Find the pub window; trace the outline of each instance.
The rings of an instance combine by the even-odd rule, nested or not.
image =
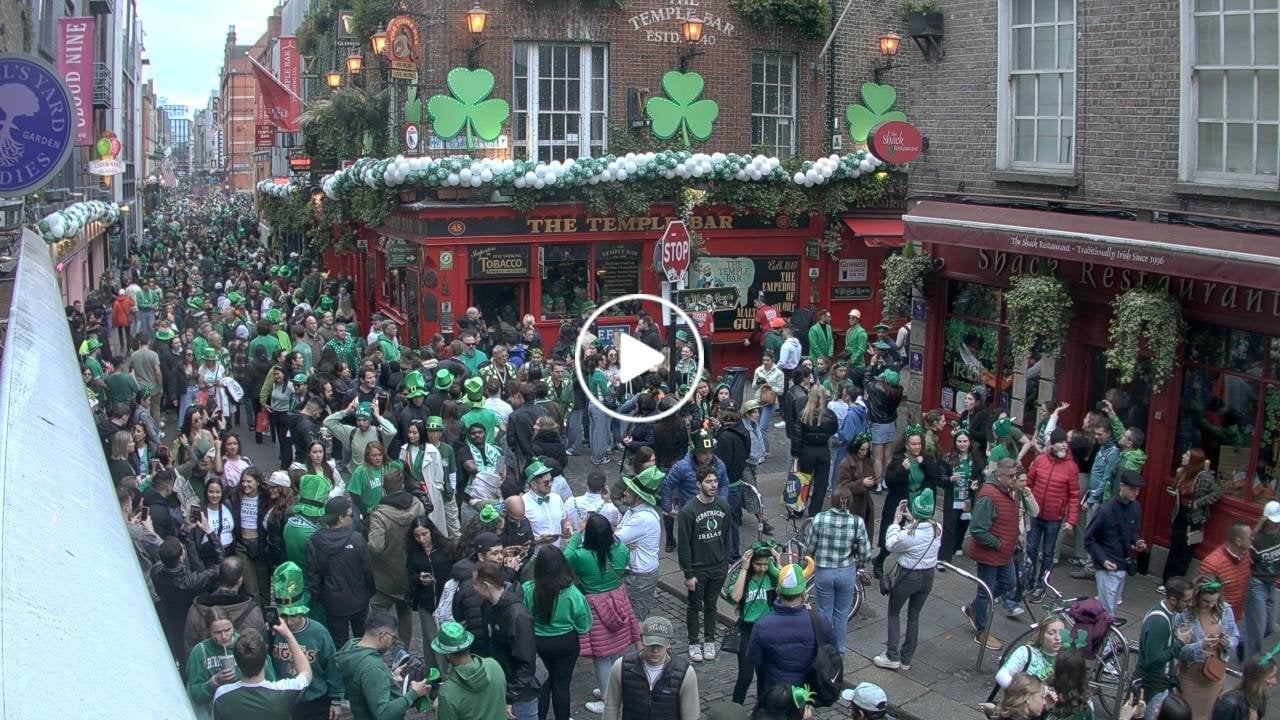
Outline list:
[[[1280,338],[1199,323],[1191,323],[1186,344],[1186,368],[1182,384],[1175,456],[1172,464],[1176,469],[1184,452],[1196,447],[1203,451],[1227,496],[1261,505],[1280,496]]]
[[[1183,27],[1182,64],[1182,178],[1213,183],[1274,188],[1280,159],[1280,143],[1276,140],[1280,126],[1280,13],[1276,0],[1183,0]]]
[[[752,54],[751,81],[751,147],[782,157],[793,155],[795,150],[796,81],[795,54],[757,51]]]
[[[547,320],[579,317],[582,302],[591,298],[589,254],[590,246],[585,244],[549,245],[540,247],[541,290],[542,295],[540,304],[542,319]]]
[[[995,403],[1007,409],[1010,405],[1010,389],[1013,377],[1011,356],[1008,350],[1007,330],[1004,324],[1002,293],[999,288],[959,281],[948,281],[948,315],[944,323],[944,343],[942,405],[945,410],[963,413],[965,396],[974,392],[986,398],[985,405]]]
[[[1002,0],[1000,12],[1000,37],[998,59],[1002,81],[998,101],[1000,106],[998,134],[1001,138],[998,150],[1001,167],[1069,171],[1073,168],[1075,89],[1075,0]]]
[[[585,156],[599,157],[605,153],[608,87],[607,82],[607,48],[603,45],[552,43],[515,43],[513,47],[514,143],[517,156],[547,162]]]

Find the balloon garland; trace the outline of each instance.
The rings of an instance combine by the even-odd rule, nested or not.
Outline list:
[[[256,190],[259,194],[277,198],[285,198],[300,189],[298,185],[291,181],[286,184],[278,184],[271,180],[262,180],[257,183]]]
[[[52,243],[78,235],[91,222],[102,221],[108,226],[116,224],[121,214],[118,204],[99,201],[86,201],[73,204],[62,210],[49,214],[38,222],[37,227],[46,243]]]
[[[804,162],[794,174],[788,174],[777,157],[679,151],[629,153],[623,156],[586,157],[549,162],[455,156],[440,158],[415,157],[361,158],[348,167],[324,177],[321,186],[328,199],[344,198],[357,188],[392,189],[404,186],[435,187],[494,187],[524,189],[570,188],[609,183],[624,183],[674,179],[731,182],[793,183],[805,187],[814,187],[837,181],[850,180],[874,171],[885,163],[866,149],[842,155],[835,154]],[[285,197],[295,186],[278,186],[265,181],[258,185],[259,192],[279,197]]]

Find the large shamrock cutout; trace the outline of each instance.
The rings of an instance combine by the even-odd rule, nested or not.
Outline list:
[[[704,80],[700,74],[691,72],[667,71],[662,78],[662,85],[667,97],[650,97],[646,103],[646,113],[652,122],[652,132],[660,139],[669,139],[679,130],[685,147],[690,147],[690,135],[702,142],[709,138],[719,111],[717,103],[709,99],[697,99],[704,87]]]
[[[473,148],[473,133],[486,141],[496,140],[510,112],[508,103],[501,99],[485,99],[494,88],[494,75],[486,69],[453,68],[447,75],[447,85],[452,95],[438,94],[428,99],[427,110],[433,122],[436,135],[442,138],[456,137],[465,127],[467,149]]]
[[[899,111],[890,111],[896,100],[896,90],[891,86],[867,82],[859,88],[864,105],[852,104],[848,106],[846,113],[850,135],[855,142],[866,142],[872,129],[882,123],[895,120],[906,121],[906,115]]]

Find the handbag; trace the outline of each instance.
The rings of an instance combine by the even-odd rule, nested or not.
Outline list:
[[[257,412],[254,424],[254,431],[260,433],[265,433],[269,431],[270,427],[270,418],[269,411],[265,408],[260,408]]]
[[[1226,665],[1219,655],[1215,654],[1207,654],[1203,664],[1202,671],[1203,676],[1210,682],[1215,683],[1222,681],[1225,675],[1226,669]]]
[[[741,650],[741,633],[735,628],[723,637],[721,643],[721,650],[728,653],[739,654]]]
[[[759,401],[762,406],[771,406],[775,404],[777,400],[777,393],[773,388],[766,386],[760,390],[759,397]]]
[[[1196,528],[1187,528],[1187,544],[1190,546],[1198,544],[1204,541],[1204,533],[1203,526]]]

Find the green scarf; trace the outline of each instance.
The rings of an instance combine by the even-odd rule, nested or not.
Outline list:
[[[909,479],[909,495],[913,498],[921,491],[924,481],[924,474],[920,464],[913,459],[909,459],[909,465],[908,469]]]

